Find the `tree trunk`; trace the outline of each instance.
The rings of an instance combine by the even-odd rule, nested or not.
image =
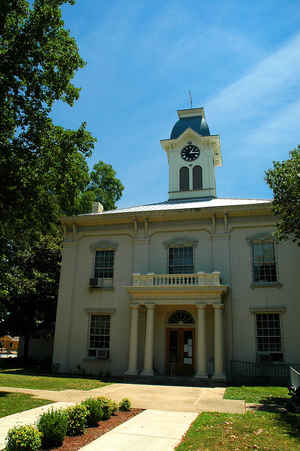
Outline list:
[[[28,363],[29,353],[29,343],[30,337],[31,336],[27,335],[23,337],[24,339],[24,344],[23,357],[24,363]]]

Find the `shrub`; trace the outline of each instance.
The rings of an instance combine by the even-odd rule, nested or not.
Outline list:
[[[38,451],[41,447],[41,434],[36,428],[32,426],[27,425],[25,426],[15,427],[9,430],[7,437],[7,444],[5,450],[8,451]]]
[[[71,436],[80,435],[84,433],[86,425],[87,412],[87,408],[83,405],[75,405],[74,407],[70,407],[66,409],[66,414],[67,412],[68,418],[67,435]]]
[[[86,420],[88,428],[89,427],[97,426],[99,421],[102,419],[103,415],[103,411],[102,409],[100,400],[91,398],[90,398],[80,403],[83,405],[87,408],[87,415]]]
[[[131,403],[129,399],[127,398],[125,398],[121,400],[119,404],[119,410],[122,411],[129,411],[131,407]]]
[[[108,398],[103,397],[99,397],[98,400],[99,401],[100,401],[103,414],[102,415],[102,420],[106,420],[110,418],[113,412],[114,408],[113,404],[112,406],[112,401]]]
[[[43,414],[42,414],[37,425],[38,429],[42,434],[42,445],[44,448],[48,448],[61,446],[63,442],[67,432],[68,420],[68,416],[66,411],[58,410],[54,411],[53,409]]]
[[[112,410],[112,415],[115,415],[118,410],[118,408],[119,408],[117,403],[116,402],[112,400],[111,402]]]

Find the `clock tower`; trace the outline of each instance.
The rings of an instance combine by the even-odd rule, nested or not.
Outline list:
[[[174,126],[171,133],[170,139],[160,140],[161,144],[167,155],[169,166],[169,200],[194,200],[204,198],[216,198],[216,191],[215,167],[222,166],[222,158],[220,148],[220,139],[218,135],[210,135],[209,129],[205,119],[204,108],[191,108],[177,111],[179,119]]]

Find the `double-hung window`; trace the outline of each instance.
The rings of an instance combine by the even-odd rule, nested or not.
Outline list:
[[[272,357],[272,360],[281,360],[282,358],[281,328],[280,321],[280,313],[256,313],[256,346],[258,354],[266,354]]]
[[[253,275],[253,282],[276,282],[277,280],[276,262],[275,257],[274,242],[270,240],[271,241],[252,241],[252,253]]]
[[[114,254],[114,250],[97,250],[96,252],[95,259],[95,263],[94,276],[95,278],[106,279],[113,279]]]
[[[110,323],[111,315],[90,314],[89,334],[89,338],[88,357],[95,358],[105,359],[109,358],[110,342]]]
[[[193,246],[185,246],[183,247],[169,247],[169,274],[191,274],[194,272],[193,253]]]

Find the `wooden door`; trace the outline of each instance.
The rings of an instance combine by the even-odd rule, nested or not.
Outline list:
[[[167,328],[167,343],[166,362],[167,366],[168,374],[174,376],[192,376],[194,373],[194,329],[188,328]]]

